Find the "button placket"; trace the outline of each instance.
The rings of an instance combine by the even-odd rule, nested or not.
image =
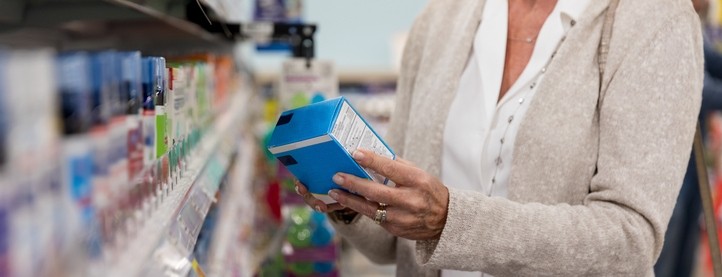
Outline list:
[[[534,89],[537,85],[539,79],[546,71],[546,67],[543,67],[540,71],[536,77],[531,83],[526,91],[517,100],[518,106],[514,110],[506,119],[507,123],[504,131],[499,139],[500,146],[498,154],[493,161],[495,168],[491,180],[491,186],[488,195],[491,196],[493,192],[497,179],[500,170],[502,170],[504,165],[502,156],[503,148],[508,147],[506,141],[506,137],[512,124],[514,121],[516,115],[519,111],[524,103],[526,102],[526,98],[532,93]]]
[[[505,147],[513,147],[513,137],[510,143],[507,137],[511,128],[518,127],[520,122],[515,123],[515,119],[522,109],[524,104],[529,102],[533,96],[542,77],[547,71],[549,66],[558,52],[561,44],[565,41],[566,36],[563,36],[552,53],[550,58],[537,72],[537,74],[530,82],[526,83],[526,88],[522,87],[521,91],[517,91],[518,95],[516,109],[509,106],[504,108],[505,114],[500,113],[503,110],[498,110],[493,121],[495,128],[506,128],[499,135],[498,153],[492,161],[487,160],[495,165],[494,167],[488,194],[490,197],[493,193],[496,185],[497,178],[500,177],[502,181],[507,178],[508,172],[502,171],[504,166],[504,158],[508,163],[511,155],[505,156],[503,155]],[[507,126],[499,126],[498,124],[503,122],[506,118]],[[573,26],[577,23],[572,20],[571,25]]]

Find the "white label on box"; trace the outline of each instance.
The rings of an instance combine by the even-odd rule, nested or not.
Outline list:
[[[372,151],[377,154],[388,158],[393,159],[392,153],[356,112],[351,107],[347,102],[343,102],[342,106],[332,130],[332,134],[337,141],[342,144],[348,153],[351,154],[356,150],[360,148]],[[384,183],[386,178],[368,169],[364,168],[374,181],[380,183]]]

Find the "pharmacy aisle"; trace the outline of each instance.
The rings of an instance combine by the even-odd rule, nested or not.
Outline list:
[[[295,176],[266,149],[281,111],[344,96],[380,135],[384,133],[392,110],[396,73],[350,74],[337,67],[336,58],[316,60],[317,24],[305,21],[302,1],[281,1],[272,5],[263,1],[213,0],[10,0],[0,8],[0,277],[53,276],[341,276],[351,275],[388,276],[395,273],[394,266],[376,267],[349,246],[336,233],[325,214],[310,209],[294,191]],[[269,76],[254,58],[279,49],[286,54]]]
[[[258,112],[254,104],[257,100],[246,65],[233,50],[240,41],[236,35],[221,34],[196,21],[199,8],[208,13],[216,24],[225,17],[210,6],[233,7],[233,1],[209,1],[212,5],[205,6],[155,2],[149,3],[122,0],[98,1],[15,1],[0,13],[0,193],[0,276],[204,276],[252,276],[260,263],[257,259],[271,245],[265,237],[277,237],[276,231],[259,227],[278,225],[264,222],[266,201],[258,201],[267,188],[257,185],[255,176],[259,145],[250,127]]]
[[[248,149],[243,127],[248,120],[248,105],[251,95],[233,71],[229,57],[208,55],[168,57],[141,57],[141,53],[108,51],[55,53],[43,50],[9,50],[2,53],[2,140],[2,205],[0,221],[2,241],[2,276],[46,276],[60,271],[69,275],[137,276],[159,271],[187,272],[191,267],[190,258],[203,222],[231,165],[252,168],[253,149]],[[238,184],[250,184],[249,177],[240,177]]]

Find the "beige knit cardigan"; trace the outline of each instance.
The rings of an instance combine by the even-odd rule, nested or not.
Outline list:
[[[440,269],[480,271],[499,276],[653,276],[652,268],[661,250],[666,229],[687,165],[700,104],[703,73],[701,26],[689,0],[621,0],[616,16],[605,75],[600,82],[597,55],[604,16],[609,0],[594,0],[567,35],[550,65],[517,134],[507,199],[451,188],[446,225],[439,240],[415,242],[393,236],[366,217],[350,225],[334,224],[339,233],[374,262],[396,263],[398,276],[437,276]],[[440,175],[444,124],[462,72],[470,54],[474,35],[481,19],[484,0],[432,0],[415,22],[406,47],[397,96],[397,104],[387,140],[397,153],[433,175]],[[599,100],[600,83],[605,96]]]

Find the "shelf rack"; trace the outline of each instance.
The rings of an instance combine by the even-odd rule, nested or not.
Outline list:
[[[144,4],[139,1],[121,0],[9,0],[8,8],[0,12],[0,44],[12,47],[51,47],[61,50],[92,50],[104,48],[113,48],[121,50],[140,50],[146,53],[202,50],[209,51],[230,49],[236,41],[233,36],[209,32],[196,23],[185,19],[186,6],[154,5]]]
[[[222,178],[235,154],[231,145],[241,137],[241,128],[248,118],[247,104],[251,94],[242,92],[235,95],[226,113],[221,115],[199,146],[186,171],[175,187],[145,222],[139,231],[125,243],[123,249],[116,249],[113,254],[107,256],[105,262],[98,266],[98,272],[105,276],[168,276],[178,274],[185,277],[190,269],[189,257],[194,247],[196,240]],[[248,153],[237,153],[242,156]],[[251,163],[244,166],[252,167]]]
[[[112,49],[121,50],[138,50],[147,55],[160,55],[198,51],[209,52],[228,52],[242,39],[262,38],[262,40],[279,39],[295,44],[294,55],[310,59],[313,55],[315,25],[259,23],[239,24],[227,24],[198,16],[200,5],[193,7],[197,1],[131,0],[4,0],[0,12],[0,46],[15,48],[52,48],[59,51]],[[250,87],[245,91],[236,93],[226,112],[220,116],[194,151],[186,170],[174,187],[150,213],[144,216],[135,233],[128,235],[100,261],[93,261],[88,265],[90,276],[187,276],[191,268],[191,256],[201,227],[215,198],[222,175],[228,171],[232,158],[243,164],[244,189],[249,189],[253,180],[254,150],[257,146],[248,138],[240,148],[237,143],[244,135],[239,126],[247,122],[252,109]],[[252,244],[244,247],[248,275],[252,275],[266,257],[280,247],[285,227],[280,227],[268,242],[256,250]],[[215,0],[200,0],[209,10],[221,7]],[[212,269],[222,271],[223,260],[216,260]],[[224,11],[208,11],[221,15]],[[223,256],[212,256],[219,259]]]

